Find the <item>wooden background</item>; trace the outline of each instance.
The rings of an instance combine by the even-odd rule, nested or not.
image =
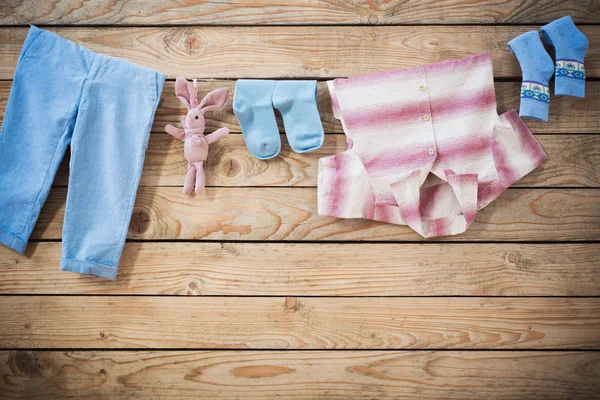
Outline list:
[[[165,72],[169,76],[156,117],[127,242],[116,282],[59,271],[60,244],[68,171],[64,161],[25,256],[0,247],[0,398],[55,399],[193,398],[226,399],[316,399],[465,398],[506,399],[596,398],[600,397],[600,3],[596,1],[363,0],[247,0],[227,1],[157,0],[1,0],[0,5],[0,118],[4,112],[17,58],[30,23],[37,24],[100,53],[119,57]],[[186,112],[174,95],[174,77],[199,78],[202,95],[216,87],[233,88],[237,78],[332,78],[414,66],[491,50],[493,55],[499,113],[519,106],[520,68],[506,46],[507,40],[569,13],[591,42],[585,61],[588,77],[585,99],[552,98],[549,122],[527,122],[549,155],[548,161],[479,213],[470,230],[461,236],[424,240],[406,227],[361,220],[339,220],[316,215],[317,159],[346,149],[341,126],[333,117],[324,82],[319,84],[319,107],[327,135],[324,146],[312,154],[294,154],[285,143],[279,158],[260,162],[248,154],[230,104],[209,116],[208,129],[227,126],[234,134],[214,144],[207,167],[207,193],[190,199],[180,193],[186,167],[181,143],[162,132],[163,124],[176,122]]]

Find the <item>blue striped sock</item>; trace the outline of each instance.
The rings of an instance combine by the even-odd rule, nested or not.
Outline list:
[[[585,94],[585,72],[583,64],[585,54],[589,44],[587,38],[582,32],[578,30],[570,16],[565,16],[550,23],[541,28],[541,32],[543,40],[552,45],[556,51],[556,56],[555,95],[566,95],[584,98]]]
[[[548,83],[554,71],[554,65],[552,59],[546,51],[541,41],[537,31],[529,31],[515,38],[508,42],[508,46],[511,52],[516,55],[522,71],[522,79],[520,109],[519,113],[521,117],[547,121],[549,104],[550,99]]]

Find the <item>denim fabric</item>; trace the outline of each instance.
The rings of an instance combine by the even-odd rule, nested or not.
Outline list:
[[[71,145],[70,173],[63,232],[63,250],[60,269],[115,279],[130,219],[140,177],[151,126],[166,75],[121,60],[94,53],[55,34],[31,26],[19,57],[0,135],[0,243],[23,253],[67,147]]]

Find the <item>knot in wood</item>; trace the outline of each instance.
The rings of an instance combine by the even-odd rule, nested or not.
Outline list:
[[[134,234],[142,234],[148,231],[151,225],[150,221],[150,217],[149,213],[144,210],[137,209],[137,210],[134,209],[130,223],[129,227],[129,231]]]
[[[231,158],[227,159],[224,159],[221,163],[221,168],[222,174],[228,177],[234,177],[240,173],[241,169],[242,169],[238,160]]]
[[[43,375],[44,369],[43,361],[36,353],[29,351],[13,351],[9,357],[9,365],[14,374],[20,376],[24,376],[30,378]]]
[[[286,309],[287,308],[292,310],[296,308],[297,304],[297,298],[295,297],[286,297],[285,302]]]
[[[194,35],[190,35],[184,40],[185,48],[186,52],[191,53],[192,53],[194,49],[199,47],[199,42],[198,36]]]

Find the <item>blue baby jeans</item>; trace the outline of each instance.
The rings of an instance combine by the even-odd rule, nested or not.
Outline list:
[[[67,147],[71,147],[70,172],[62,239],[62,255],[60,269],[114,279],[127,233],[153,119],[166,75],[121,60],[98,54],[49,32],[31,26],[20,54],[0,134],[0,242],[18,252],[23,253]]]

